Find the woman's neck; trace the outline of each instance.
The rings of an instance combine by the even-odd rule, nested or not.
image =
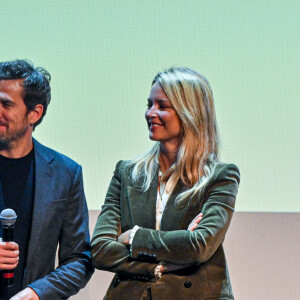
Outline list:
[[[163,173],[165,172],[176,162],[177,158],[178,149],[177,145],[172,147],[167,147],[163,144],[161,144],[160,151],[160,155],[159,159],[160,169],[162,172]]]

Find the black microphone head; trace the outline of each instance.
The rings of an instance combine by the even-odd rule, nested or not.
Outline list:
[[[11,226],[16,222],[17,216],[14,210],[8,208],[3,210],[0,215],[0,219],[2,224],[2,226],[6,226],[7,227]]]

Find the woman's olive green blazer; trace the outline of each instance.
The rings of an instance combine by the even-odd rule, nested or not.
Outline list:
[[[117,273],[116,274],[106,294],[105,299],[128,299],[132,300],[149,299],[162,299],[166,300],[173,299],[205,300],[212,299],[234,299],[222,244],[233,214],[235,202],[239,181],[239,170],[234,164],[217,163],[214,171],[209,181],[200,195],[195,195],[201,200],[191,199],[198,205],[187,205],[180,210],[175,204],[175,198],[184,188],[182,183],[178,182],[166,205],[161,222],[161,230],[155,230],[157,189],[157,174],[149,191],[143,192],[139,187],[143,179],[134,185],[130,178],[130,171],[125,166],[125,162],[120,161],[117,165],[106,196],[105,202],[96,224],[91,244],[94,264],[96,268]],[[133,240],[132,251],[126,246],[117,242],[117,238],[121,233],[133,228],[135,224],[142,227],[137,231]],[[157,265],[161,261],[182,266],[179,270],[163,274],[160,279],[154,279],[154,270]],[[186,229],[195,216],[202,211],[204,217],[193,232]]]

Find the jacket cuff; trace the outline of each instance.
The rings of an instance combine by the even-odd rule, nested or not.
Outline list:
[[[142,228],[137,225],[135,225],[132,230],[130,234],[129,244],[130,246],[130,251],[131,249],[133,240],[136,233],[139,228]]]
[[[43,299],[41,297],[42,292],[41,289],[40,289],[36,287],[34,287],[34,282],[26,286],[29,287],[31,289],[38,295],[39,299]]]
[[[131,250],[131,257],[135,259],[137,259],[141,261],[149,262],[153,263],[158,261],[157,258],[156,254],[153,248],[152,252],[147,246],[149,246],[149,243],[147,243],[147,239],[146,237],[149,231],[149,229],[141,228],[135,232],[135,237],[132,241]]]

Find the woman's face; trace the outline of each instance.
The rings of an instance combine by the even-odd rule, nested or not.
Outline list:
[[[182,126],[179,117],[176,112],[172,106],[160,84],[156,81],[152,86],[148,100],[148,107],[145,114],[149,130],[149,138],[152,140],[159,141],[162,143],[173,142],[179,145],[181,138]]]

